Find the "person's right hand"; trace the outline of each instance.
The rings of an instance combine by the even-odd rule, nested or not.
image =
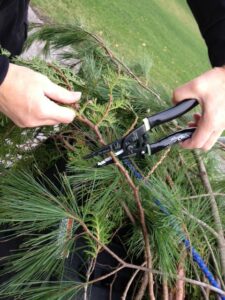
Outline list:
[[[20,127],[36,127],[46,125],[55,125],[61,123],[70,123],[74,118],[76,114],[72,108],[62,106],[58,104],[64,104],[69,105],[79,100],[81,96],[81,92],[71,92],[53,83],[45,76],[39,73],[25,67],[10,64],[8,72],[3,82],[0,86],[0,111],[11,119],[14,123]]]
[[[182,86],[176,89],[173,96],[173,102],[176,104],[180,102],[184,99],[192,98],[196,98],[200,104],[202,109],[202,114],[194,114],[194,120],[188,124],[191,126],[197,127],[191,138],[181,143],[182,147],[189,149],[193,149],[198,148],[206,151],[212,148],[212,147],[220,136],[225,128],[225,67],[218,67],[210,70],[205,73]]]

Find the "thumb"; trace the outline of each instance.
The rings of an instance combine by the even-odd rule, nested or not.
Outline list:
[[[56,121],[58,123],[62,123],[66,124],[72,122],[74,119],[76,115],[76,114],[75,110],[69,107],[67,107],[61,106],[52,101],[47,98],[46,99],[45,107],[46,111],[45,118],[48,119]]]
[[[63,103],[69,103],[67,104],[73,103],[79,100],[81,96],[81,92],[68,91],[68,90],[56,84],[49,80],[48,79],[44,88],[44,94],[49,98],[55,101]]]

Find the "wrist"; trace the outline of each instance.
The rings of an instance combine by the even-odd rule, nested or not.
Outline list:
[[[0,55],[0,87],[1,85],[5,79],[6,76],[8,72],[9,66],[9,60],[6,56]]]

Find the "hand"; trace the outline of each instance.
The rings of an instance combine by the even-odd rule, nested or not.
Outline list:
[[[12,64],[10,64],[6,78],[0,86],[0,111],[10,118],[14,123],[20,127],[34,127],[46,125],[55,125],[61,123],[70,123],[75,118],[75,111],[71,108],[61,106],[54,102],[66,104],[71,104],[80,99],[81,93],[68,91],[52,82],[45,76],[30,69]]]
[[[173,97],[173,102],[176,104],[184,99],[191,98],[196,98],[199,102],[201,106],[202,110],[202,114],[194,114],[194,118],[193,122],[188,123],[190,127],[197,127],[191,139],[185,141],[180,145],[183,147],[189,149],[199,148],[206,151],[210,149],[215,143],[225,128],[225,70],[222,66],[218,68],[215,68],[203,74],[195,79],[180,87],[175,90]]]

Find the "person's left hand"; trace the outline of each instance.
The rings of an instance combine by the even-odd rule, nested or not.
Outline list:
[[[10,118],[14,123],[20,127],[36,127],[46,125],[55,125],[60,123],[64,123],[66,124],[72,122],[76,114],[73,108],[63,106],[62,104],[69,106],[79,100],[81,96],[80,92],[69,91],[57,85],[51,81],[45,76],[28,68],[10,64],[8,72],[3,82],[0,86],[0,111]]]

